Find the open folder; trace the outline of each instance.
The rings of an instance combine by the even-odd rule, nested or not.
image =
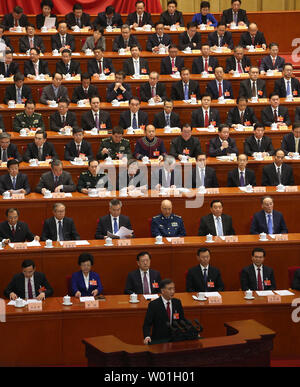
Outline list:
[[[107,236],[114,239],[118,238],[122,239],[126,239],[128,236],[132,236],[133,232],[133,230],[130,230],[123,226],[121,226],[117,233],[114,234],[108,231],[107,234]]]

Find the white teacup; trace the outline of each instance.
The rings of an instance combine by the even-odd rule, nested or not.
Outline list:
[[[0,79],[3,80],[5,78],[3,74],[0,74]]]
[[[274,71],[270,69],[266,71],[268,72],[266,73],[268,77],[269,76],[273,76],[274,75]]]
[[[225,100],[224,96],[222,96],[218,98],[218,103],[224,103],[225,101]]]
[[[250,192],[249,193],[253,191],[253,189],[252,185],[248,184],[246,187],[246,192]]]
[[[98,195],[98,190],[95,188],[90,188],[88,191],[88,196],[90,197],[94,197]]]
[[[46,246],[48,247],[52,247],[52,240],[51,239],[47,239],[46,242]]]
[[[73,30],[75,32],[81,32],[81,31],[80,27],[76,25]]]
[[[149,163],[149,157],[148,156],[144,156],[142,159],[142,162],[145,164]]]
[[[185,50],[185,52],[191,53],[192,51],[191,47],[186,47]]]
[[[98,134],[98,129],[96,128],[92,128],[91,130],[91,134],[95,135]]]
[[[77,103],[78,106],[81,107],[85,105],[84,100],[79,100]]]
[[[213,240],[213,235],[209,234],[207,235],[206,236],[206,242],[212,242]]]
[[[211,123],[208,127],[208,130],[212,130],[211,131],[215,130],[215,128]]]
[[[261,233],[259,234],[259,238],[262,242],[263,241],[267,240],[267,234],[265,233]]]
[[[63,303],[67,305],[70,304],[71,304],[71,297],[67,295],[63,297]]]
[[[170,126],[166,126],[164,129],[164,133],[171,133],[171,131],[172,131]]]
[[[108,164],[113,164],[112,159],[110,156],[108,156],[105,161],[107,165]]]
[[[74,158],[75,163],[80,164],[78,165],[83,165],[84,163],[85,162],[81,159],[83,158],[77,157]]]
[[[52,54],[56,56],[60,54],[59,53],[57,49],[54,49],[52,52]]]
[[[106,80],[106,78],[105,74],[101,73],[99,77],[100,80]]]
[[[15,306],[18,307],[23,307],[24,303],[24,300],[21,298],[17,298],[15,301]]]
[[[47,32],[48,30],[49,29],[45,26],[44,25],[41,29],[41,32]]]
[[[120,48],[119,51],[120,56],[121,55],[125,54],[125,52],[126,52],[124,48]]]
[[[185,163],[186,162],[188,161],[188,157],[186,155],[182,155],[181,162]]]
[[[251,290],[246,290],[245,293],[245,298],[252,298],[253,296],[253,291]]]
[[[72,129],[68,127],[66,127],[65,130],[65,135],[72,135]]]
[[[236,157],[236,153],[231,153],[230,156],[230,160],[233,161],[235,160],[237,156]]]
[[[241,74],[237,71],[234,71],[233,76],[235,77],[239,77],[240,75]]]
[[[21,26],[17,26],[15,30],[17,32],[22,32],[22,27]]]
[[[206,293],[200,292],[197,293],[197,298],[200,300],[205,300],[206,299],[205,294]]]
[[[155,102],[153,98],[151,98],[148,102],[149,105],[155,105]]]
[[[50,102],[50,107],[56,107],[56,103],[57,104],[55,100],[51,101]]]
[[[152,27],[150,24],[146,24],[148,25],[144,25],[144,30],[147,31],[151,31]]]
[[[293,96],[292,95],[288,95],[286,98],[287,103],[288,102],[292,102],[293,100]]]
[[[36,159],[31,159],[29,162],[30,166],[38,166],[38,160]]]
[[[38,76],[40,81],[44,81],[45,79],[45,75],[43,74],[39,74],[39,76]]]
[[[294,160],[295,159],[299,158],[299,153],[298,152],[294,152],[293,155]]]
[[[88,55],[92,55],[93,54],[92,50],[88,48],[88,49],[85,50],[85,54]]]
[[[254,52],[255,51],[255,47],[252,45],[250,45],[249,48],[248,52],[249,51],[250,52]]]
[[[138,298],[137,294],[133,293],[131,294],[130,295],[130,302],[135,302],[139,299]]]
[[[11,108],[15,108],[15,101],[14,100],[10,100],[9,102],[8,100],[8,107]]]
[[[9,191],[5,191],[4,193],[3,191],[3,199],[10,199],[11,196]]]
[[[108,237],[106,239],[106,245],[113,245],[112,238]]]
[[[51,197],[51,191],[49,190],[45,190],[44,195],[45,198],[47,198]]]
[[[134,129],[132,127],[128,127],[127,130],[127,134],[134,134]]]
[[[164,47],[161,47],[159,50],[159,54],[165,54],[166,51]]]
[[[204,71],[201,73],[202,77],[208,77],[209,73],[205,71]]]
[[[65,76],[65,80],[71,80],[72,77],[71,74],[67,73]]]
[[[119,193],[119,195],[123,197],[127,197],[128,195],[127,191],[127,187],[125,187],[121,189]]]
[[[220,53],[223,51],[222,47],[216,47],[215,52]]]
[[[26,133],[26,128],[25,130],[24,128],[20,130],[20,135],[22,136],[26,136],[27,132]]]
[[[163,239],[161,235],[157,235],[159,236],[156,236],[156,242],[154,243],[161,244]]]
[[[107,32],[112,32],[113,29],[112,26],[107,26],[106,29]]]
[[[257,103],[258,101],[258,97],[252,97],[251,100],[252,103]]]
[[[192,99],[191,97],[191,104],[197,104],[197,100],[194,96]]]
[[[276,191],[279,192],[285,192],[285,186],[281,184],[280,184],[276,186]]]
[[[198,193],[200,193],[204,194],[206,191],[205,186],[199,186],[198,191]]]
[[[200,26],[200,30],[206,30],[206,24],[201,24]]]

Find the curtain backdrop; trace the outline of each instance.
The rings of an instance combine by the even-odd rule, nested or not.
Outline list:
[[[53,0],[54,6],[54,13],[63,15],[71,12],[74,4],[79,2],[83,7],[85,12],[94,15],[105,10],[106,6],[113,5],[118,13],[129,13],[134,11],[135,7],[135,0]],[[11,12],[13,8],[17,5],[21,6],[23,9],[25,14],[37,14],[41,12],[40,5],[41,0],[0,0],[0,14],[5,14]],[[154,13],[161,13],[162,11],[160,0],[144,0],[146,7],[146,11]]]

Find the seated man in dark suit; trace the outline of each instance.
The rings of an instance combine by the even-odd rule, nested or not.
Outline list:
[[[224,80],[224,71],[222,67],[216,67],[215,70],[215,80],[212,80],[208,82],[206,88],[206,92],[210,95],[213,100],[222,97],[226,99],[233,99],[234,97],[233,92],[232,85],[230,81]]]
[[[295,112],[295,123],[298,122],[300,122],[300,107],[296,107]]]
[[[249,72],[249,79],[246,79],[240,82],[239,95],[239,96],[243,96],[249,99],[253,97],[261,98],[265,98],[267,97],[266,90],[266,83],[263,79],[259,79],[259,68],[254,66],[251,66]]]
[[[229,47],[227,48],[233,49],[234,46],[231,32],[227,31],[226,30],[226,26],[223,22],[219,22],[216,31],[209,33],[208,38],[208,40],[209,46],[215,49],[218,47]]]
[[[146,50],[154,53],[158,53],[160,49],[161,48],[168,47],[171,43],[172,45],[172,40],[168,34],[164,34],[164,25],[163,23],[159,21],[159,22],[155,23],[155,33],[149,36],[146,45]]]
[[[0,113],[0,133],[5,132],[6,128],[5,130],[5,127],[2,116]]]
[[[127,228],[128,230],[132,230],[132,228],[129,217],[121,214],[122,202],[117,199],[112,199],[109,204],[109,212],[111,213],[100,218],[98,223],[95,235],[95,239],[105,239],[109,232],[115,235],[119,230],[123,226]],[[134,234],[125,236],[130,238]],[[120,238],[117,235],[116,238]]]
[[[31,87],[24,85],[24,75],[19,72],[14,75],[14,84],[12,85],[7,86],[5,90],[4,103],[8,105],[8,101],[13,100],[14,100],[16,104],[23,104],[27,99],[32,100],[32,98]]]
[[[53,1],[51,0],[42,0],[40,4],[41,10],[43,12],[37,15],[36,16],[36,25],[37,29],[41,29],[44,26],[46,17],[48,17],[55,18],[56,22],[55,21],[55,26],[57,29],[57,19],[56,15],[52,13],[52,11],[54,7]]]
[[[127,59],[123,62],[123,70],[126,75],[130,76],[135,75],[139,76],[140,75],[148,75],[150,71],[149,72],[149,67],[147,59],[140,57],[140,51],[139,47],[135,45],[130,47],[131,58]]]
[[[283,162],[285,155],[284,151],[281,149],[277,149],[274,153],[274,163],[268,164],[263,167],[262,178],[262,186],[276,186],[280,184],[285,186],[288,185],[294,185],[294,179],[293,170],[291,166]]]
[[[253,23],[249,23],[248,31],[241,34],[239,45],[243,47],[244,48],[249,49],[251,45],[258,48],[262,47],[265,51],[267,47],[266,45],[266,41],[263,32],[259,31],[258,30],[257,24]]]
[[[240,154],[237,159],[238,163],[238,167],[233,169],[228,172],[227,185],[229,187],[244,187],[248,185],[255,186],[256,186],[256,179],[255,174],[253,170],[247,168],[248,158],[248,156],[244,154]]]
[[[51,163],[51,171],[43,173],[37,186],[35,191],[44,195],[47,189],[51,192],[76,192],[76,186],[73,181],[70,173],[66,171],[63,171],[63,166],[61,161],[55,158]]]
[[[73,219],[65,216],[66,208],[64,204],[60,203],[55,203],[53,206],[53,217],[49,218],[44,221],[42,233],[41,238],[42,241],[47,241],[45,240],[50,239],[53,241],[61,241],[76,240],[80,240],[80,236],[77,232]]]
[[[11,134],[6,132],[2,132],[1,134],[0,132],[0,165],[2,162],[6,162],[10,159],[15,159],[19,161],[20,162],[22,161],[22,157],[20,154],[16,145],[10,143],[11,135]]]
[[[211,139],[209,145],[209,156],[212,157],[228,155],[228,154],[235,153],[237,156],[239,152],[238,150],[234,139],[229,137],[230,131],[229,126],[225,124],[221,124],[218,128],[218,136]]]
[[[261,112],[261,120],[264,126],[268,126],[268,127],[272,126],[273,123],[277,124],[278,128],[280,126],[289,126],[291,125],[291,121],[289,115],[288,110],[285,106],[281,106],[280,103],[280,99],[278,93],[275,93],[275,92],[270,94],[269,101],[270,99],[270,105],[264,108]]]
[[[300,290],[300,269],[296,269],[298,270],[295,270],[294,275],[292,282],[292,284],[291,289]]]
[[[198,249],[197,254],[197,260],[199,264],[189,269],[186,278],[186,292],[215,292],[224,291],[224,284],[219,269],[210,265],[210,250],[206,247]]]
[[[91,110],[88,111],[81,116],[81,127],[85,130],[90,130],[94,128],[106,130],[112,128],[111,120],[110,117],[109,113],[106,112],[102,110],[100,110],[100,100],[99,96],[92,96],[90,99]]]
[[[256,290],[260,291],[267,290],[275,290],[276,286],[274,274],[273,269],[267,266],[263,265],[265,259],[266,253],[264,249],[259,247],[253,249],[251,255],[252,261],[251,265],[243,268],[241,272],[240,278],[241,286],[242,291],[251,290],[255,291]]]
[[[9,37],[3,35],[5,31],[5,26],[2,24],[0,24],[0,42],[6,45],[5,49],[10,51],[13,52],[14,52],[14,49],[12,45],[11,44]]]
[[[226,59],[226,68],[225,72],[233,75],[236,70],[240,73],[248,73],[251,66],[251,61],[248,57],[244,55],[244,51],[243,47],[237,45],[234,49],[234,55]]]
[[[251,107],[247,106],[247,102],[248,102],[247,98],[242,96],[243,97],[238,97],[236,101],[237,105],[228,112],[227,120],[226,123],[230,126],[228,127],[237,128],[239,124],[240,125],[247,126],[252,126],[257,123],[258,123],[258,120],[255,115],[254,111]]]
[[[74,88],[72,97],[71,102],[76,103],[79,101],[83,101],[85,104],[89,102],[89,99],[93,96],[99,96],[98,88],[92,85],[91,84],[91,77],[88,73],[84,73],[82,74],[81,75],[81,85]]]
[[[182,187],[182,171],[180,165],[176,164],[176,160],[173,156],[169,155],[164,155],[164,161],[159,167],[155,168],[151,171],[151,190],[159,190],[162,188],[178,188]]]
[[[188,47],[192,49],[193,50],[200,50],[201,48],[201,35],[197,30],[197,24],[193,22],[189,22],[188,24],[187,22],[187,31],[180,34],[179,37],[179,49],[183,51]]]
[[[274,153],[274,149],[271,138],[267,136],[264,135],[265,130],[264,126],[260,123],[256,123],[258,124],[254,124],[254,132],[252,136],[247,137],[244,143],[244,153],[248,156],[256,156],[256,153],[262,153],[262,157],[268,156],[272,156]]]
[[[59,51],[60,53],[65,49],[67,49],[73,52],[75,51],[75,40],[73,35],[68,33],[67,32],[67,23],[64,21],[60,21],[58,24],[58,33],[53,35],[51,35],[51,49]]]
[[[161,296],[149,303],[143,326],[144,344],[153,344],[172,341],[172,333],[171,326],[179,321],[185,321],[184,313],[180,299],[174,298],[175,290],[175,283],[170,279],[161,280],[160,288],[161,292]]]
[[[241,4],[241,0],[231,0],[231,8],[224,10],[222,16],[221,20],[224,24],[229,25],[234,22],[237,26],[242,26],[249,25],[249,22],[247,17],[246,10],[244,10],[240,8]]]
[[[186,156],[189,158],[193,158],[197,159],[198,155],[202,152],[200,142],[196,136],[192,136],[192,130],[191,125],[187,123],[182,126],[181,135],[172,140],[170,149],[169,154],[173,156],[177,159],[182,160],[182,156]]]
[[[119,126],[125,129],[132,127],[133,129],[144,128],[148,125],[149,122],[147,113],[140,110],[140,101],[136,98],[134,97],[130,99],[129,104],[129,110],[122,112],[120,116],[119,122]]]
[[[30,230],[26,222],[19,221],[19,216],[20,216],[18,208],[8,208],[5,213],[7,220],[0,223],[0,240],[5,244],[17,242],[33,241],[34,240],[39,241],[40,237],[33,234]]]
[[[140,88],[140,97],[141,101],[146,102],[150,102],[150,100],[154,101],[155,103],[164,101],[166,98],[166,88],[164,84],[159,82],[159,76],[158,72],[154,71],[152,71],[149,75],[149,81],[145,83],[142,84]]]
[[[110,84],[107,89],[106,100],[107,102],[111,102],[116,99],[117,101],[121,102],[129,100],[133,97],[130,84],[124,82],[126,76],[124,72],[122,71],[117,71],[115,75],[115,82]]]
[[[4,295],[9,299],[14,301],[18,298],[27,299],[31,299],[42,300],[53,295],[53,290],[50,285],[46,278],[45,274],[36,271],[34,261],[28,259],[22,262],[22,273],[16,274],[8,285],[4,291]]]
[[[207,188],[218,188],[219,186],[215,170],[211,167],[206,166],[206,154],[204,153],[200,153],[197,158],[196,161],[196,165],[192,170],[192,174],[188,181],[188,183],[189,187],[194,188],[204,187]]]
[[[181,127],[180,117],[177,113],[173,112],[173,101],[169,99],[165,99],[164,104],[164,110],[160,112],[155,114],[153,122],[153,125],[157,128],[174,127]]]
[[[74,76],[81,74],[80,63],[71,59],[71,55],[72,55],[71,51],[68,49],[63,49],[61,53],[61,57],[62,59],[57,62],[56,65],[56,72],[62,74],[63,76],[67,74]]]
[[[53,144],[47,141],[47,132],[42,130],[37,130],[35,134],[34,141],[33,143],[28,143],[26,150],[23,156],[23,161],[28,162],[33,159],[40,161],[44,161],[50,159],[54,160],[59,158],[56,152]]]
[[[211,125],[215,127],[219,127],[221,121],[220,120],[220,115],[218,109],[209,107],[211,106],[211,96],[208,94],[202,94],[201,99],[202,107],[199,108],[195,110],[193,110],[191,119],[192,123],[191,124],[192,128],[197,127],[207,127]]]
[[[19,162],[14,159],[10,159],[7,163],[8,174],[1,175],[0,180],[0,194],[2,195],[4,191],[9,191],[11,194],[16,193],[22,193],[26,195],[30,193],[30,184],[29,186],[27,175],[19,172]]]
[[[35,35],[35,26],[31,24],[30,24],[26,27],[26,31],[27,35],[26,36],[22,36],[19,40],[19,52],[24,53],[25,53],[32,48],[36,48],[37,49],[44,54],[45,50],[45,46],[43,41],[41,37],[37,35]]]
[[[28,98],[25,102],[25,107],[23,112],[19,113],[17,113],[13,121],[13,131],[18,132],[20,132],[24,128],[27,134],[32,130],[36,130],[36,129],[40,130],[45,130],[45,126],[43,121],[42,114],[40,113],[35,112],[35,109],[36,105],[34,101],[29,99]]]
[[[73,130],[73,140],[72,140],[66,144],[65,149],[64,155],[64,159],[68,161],[74,161],[75,158],[80,158],[85,161],[88,161],[94,158],[91,146],[91,144],[83,138],[84,136],[84,132],[82,128],[76,128],[74,129]]]
[[[300,139],[300,122],[295,122],[293,125],[292,129],[292,133],[285,134],[282,140],[281,147],[285,154],[286,155],[293,157],[295,153],[299,153],[300,149],[299,143]]]
[[[30,79],[34,79],[41,74],[48,75],[50,76],[50,72],[48,66],[48,62],[40,59],[40,53],[39,49],[35,48],[31,48],[30,51],[30,60],[25,61],[24,66],[24,75]]]
[[[57,132],[65,133],[66,129],[75,129],[79,126],[77,124],[77,119],[75,113],[70,111],[69,110],[69,100],[65,99],[66,98],[61,98],[58,103],[58,107],[56,112],[52,113],[50,117],[50,130]]]
[[[290,63],[285,63],[283,69],[283,78],[278,79],[275,81],[274,92],[278,94],[280,98],[293,97],[299,97],[300,95],[300,83],[298,79],[294,77],[293,76],[293,65]]]
[[[114,40],[112,50],[113,52],[117,52],[121,49],[124,49],[127,53],[129,52],[131,47],[134,46],[138,46],[141,51],[142,49],[137,39],[134,35],[131,34],[129,25],[127,24],[123,24],[121,28],[121,35],[117,36]]]
[[[150,253],[144,251],[137,254],[137,261],[138,269],[130,272],[129,271],[126,281],[124,294],[130,294],[134,293],[137,294],[156,294],[160,292],[160,287],[161,277],[159,272],[150,268],[151,262],[151,257]]]
[[[201,48],[202,56],[197,57],[193,60],[192,69],[192,73],[195,74],[200,74],[205,71],[206,72],[212,74],[214,73],[216,67],[220,66],[219,65],[217,57],[211,56],[210,53],[210,47],[208,43],[204,43]]]
[[[114,7],[110,5],[111,6],[107,6],[104,12],[99,13],[93,23],[94,28],[100,26],[104,28],[106,28],[109,26],[117,28],[121,28],[123,22],[120,14],[116,12]]]
[[[152,237],[160,236],[165,237],[182,237],[186,236],[186,231],[184,225],[183,219],[177,215],[172,212],[172,202],[169,200],[163,200],[161,204],[161,214],[153,217],[151,223],[151,233]]]
[[[167,29],[171,29],[169,28],[173,25],[184,27],[184,24],[182,12],[178,11],[177,8],[177,2],[174,0],[169,0],[167,4],[167,10],[162,13],[160,17],[160,22],[164,24],[164,28]]]
[[[258,234],[262,233],[271,234],[283,234],[288,233],[288,230],[282,214],[274,209],[274,204],[273,199],[269,196],[265,196],[261,198],[261,204],[262,210],[254,214],[253,217],[250,230],[250,234]]]
[[[25,27],[29,24],[28,21],[27,17],[23,12],[23,8],[19,6],[15,6],[12,12],[8,14],[4,15],[3,22],[4,27],[5,25],[6,30],[10,30],[8,29],[13,28],[13,30],[16,30],[16,27]]]
[[[65,18],[66,22],[67,22],[68,28],[73,30],[76,26],[80,28],[89,27],[91,27],[90,15],[84,12],[83,13],[83,8],[81,4],[77,3],[75,3],[73,7],[73,12],[68,13]]]
[[[151,159],[157,159],[161,162],[166,154],[167,154],[163,140],[155,135],[155,127],[151,124],[147,124],[145,130],[145,136],[141,138],[137,139],[133,155],[137,160],[142,160],[145,156]]]
[[[134,191],[137,187],[141,191],[148,191],[148,175],[147,166],[142,163],[138,162],[137,160],[132,158],[128,161],[127,168],[122,168],[119,174],[116,184],[116,190],[119,191],[125,188],[128,189],[128,192]]]
[[[215,199],[210,203],[210,207],[211,213],[208,215],[202,217],[200,221],[200,226],[198,232],[198,236],[205,236],[209,234],[215,236],[219,236],[236,235],[232,223],[232,219],[230,215],[223,214],[223,204],[221,200]]]
[[[88,163],[88,170],[83,171],[80,175],[78,180],[77,187],[77,191],[84,194],[88,194],[90,189],[99,188],[107,188],[112,191],[113,189],[108,178],[108,174],[99,169],[99,164],[97,160],[91,159]]]
[[[2,75],[6,78],[8,78],[15,75],[16,74],[20,72],[18,63],[14,62],[13,59],[13,52],[10,50],[6,50],[4,54],[5,54],[5,57],[4,62],[0,62],[0,74]]]
[[[200,89],[198,81],[192,80],[190,78],[190,72],[188,68],[184,67],[180,70],[181,80],[177,82],[172,84],[171,95],[171,99],[174,100],[188,100],[192,98],[200,99]]]
[[[160,70],[160,74],[168,75],[169,74],[174,74],[177,72],[181,72],[181,70],[184,66],[184,60],[182,57],[178,56],[178,50],[176,45],[174,44],[170,44],[168,53],[170,54],[166,57],[162,58],[161,63]]]
[[[94,54],[94,58],[88,60],[88,72],[90,76],[93,76],[99,78],[101,74],[107,76],[111,75],[113,76],[115,72],[115,69],[110,58],[105,58],[103,48],[99,47],[97,47],[93,49]]]
[[[145,11],[145,5],[144,1],[140,0],[136,0],[135,7],[136,11],[128,14],[126,21],[126,24],[130,26],[130,28],[133,28],[142,27],[145,25],[149,25],[153,26],[153,22],[151,17],[151,13]]]
[[[68,93],[68,91],[66,87],[61,85],[63,77],[61,73],[54,73],[53,76],[52,84],[49,85],[43,88],[42,93],[40,100],[41,103],[46,105],[50,105],[52,101],[58,102],[59,100],[63,98],[69,100]]]
[[[268,70],[273,70],[282,71],[286,60],[278,55],[279,51],[279,46],[277,43],[273,42],[269,44],[270,54],[262,58],[260,66],[260,72],[263,76]]]

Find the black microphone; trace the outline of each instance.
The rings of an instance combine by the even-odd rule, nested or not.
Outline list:
[[[171,323],[167,321],[166,324],[167,327],[171,329],[173,333],[176,333],[178,331],[171,325],[173,324],[169,324]]]
[[[173,321],[173,326],[182,332],[184,332],[184,329],[179,325],[177,321]]]

